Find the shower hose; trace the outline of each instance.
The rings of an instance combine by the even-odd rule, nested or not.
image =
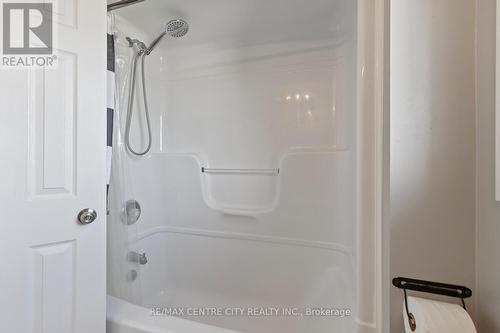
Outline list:
[[[150,118],[147,99],[145,73],[145,64],[146,52],[137,52],[133,59],[131,72],[130,87],[128,102],[126,122],[125,129],[125,144],[128,150],[133,154],[137,156],[142,156],[148,153],[151,148],[152,142],[152,136]],[[146,119],[148,135],[148,143],[146,148],[141,153],[133,149],[130,144],[130,130],[133,111],[134,94],[136,81],[136,75],[137,63],[140,57],[141,59],[141,68],[142,84],[144,104],[144,110]]]

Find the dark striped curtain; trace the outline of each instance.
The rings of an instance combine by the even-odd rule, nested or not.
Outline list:
[[[113,124],[115,104],[115,59],[114,36],[108,33],[107,36],[107,112],[107,171],[107,193],[109,193],[109,187],[111,172],[112,149],[113,129]]]

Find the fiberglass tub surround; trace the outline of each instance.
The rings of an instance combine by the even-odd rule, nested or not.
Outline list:
[[[360,244],[360,156],[357,70],[358,66],[358,9],[355,1],[282,1],[161,1],[149,0],[144,3],[123,9],[116,14],[117,77],[126,80],[133,54],[124,37],[151,42],[171,19],[183,19],[190,25],[186,36],[162,40],[145,60],[147,91],[152,133],[151,150],[143,157],[126,154],[128,193],[122,200],[135,199],[141,204],[141,215],[128,238],[137,252],[147,254],[147,264],[124,268],[123,274],[132,269],[138,274],[125,282],[133,292],[124,297],[118,289],[111,288],[113,310],[119,308],[120,297],[143,308],[263,308],[296,309],[301,312],[308,308],[349,309],[351,316],[244,315],[180,316],[185,319],[218,328],[242,332],[372,332],[358,304],[366,297],[360,294],[361,277]],[[136,88],[135,108],[130,127],[130,144],[134,150],[142,151],[149,145],[141,88]],[[136,324],[118,325],[121,311],[114,311],[114,332],[128,332],[123,327],[133,326],[145,332],[156,332],[168,327],[173,333],[182,331],[169,326],[168,318],[136,316],[127,320]],[[125,108],[122,101],[120,120],[122,131],[125,127]],[[121,96],[127,95],[127,86],[118,84]],[[199,325],[195,331],[206,332]]]

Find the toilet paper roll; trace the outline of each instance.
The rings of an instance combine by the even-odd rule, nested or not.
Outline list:
[[[408,305],[410,313],[412,313],[416,322],[416,327],[415,332],[411,330],[406,312],[405,306],[403,303],[403,314],[406,333],[477,333],[476,329],[469,315],[460,305],[441,302],[415,297],[408,297]]]

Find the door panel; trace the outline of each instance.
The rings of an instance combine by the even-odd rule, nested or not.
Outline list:
[[[58,51],[58,68],[32,71],[30,78],[30,108],[29,121],[31,126],[29,136],[30,140],[29,145],[31,163],[30,168],[30,188],[33,198],[56,194],[61,195],[65,194],[75,196],[77,168],[76,158],[77,144],[75,136],[76,131],[77,91],[77,75],[76,71],[78,67],[77,56],[68,52]]]
[[[105,333],[106,264],[105,241],[105,144],[106,106],[105,102],[106,82],[106,4],[104,0],[59,0],[55,2],[54,17],[58,63],[57,68],[0,69],[0,206],[2,213],[0,220],[0,252],[4,258],[0,271],[0,332],[32,333]],[[79,224],[76,218],[80,210],[87,207],[95,209],[98,214],[96,221],[88,225]]]
[[[32,250],[32,261],[31,266],[32,270],[33,302],[33,323],[35,328],[34,332],[73,332],[75,313],[75,240],[33,247]]]

